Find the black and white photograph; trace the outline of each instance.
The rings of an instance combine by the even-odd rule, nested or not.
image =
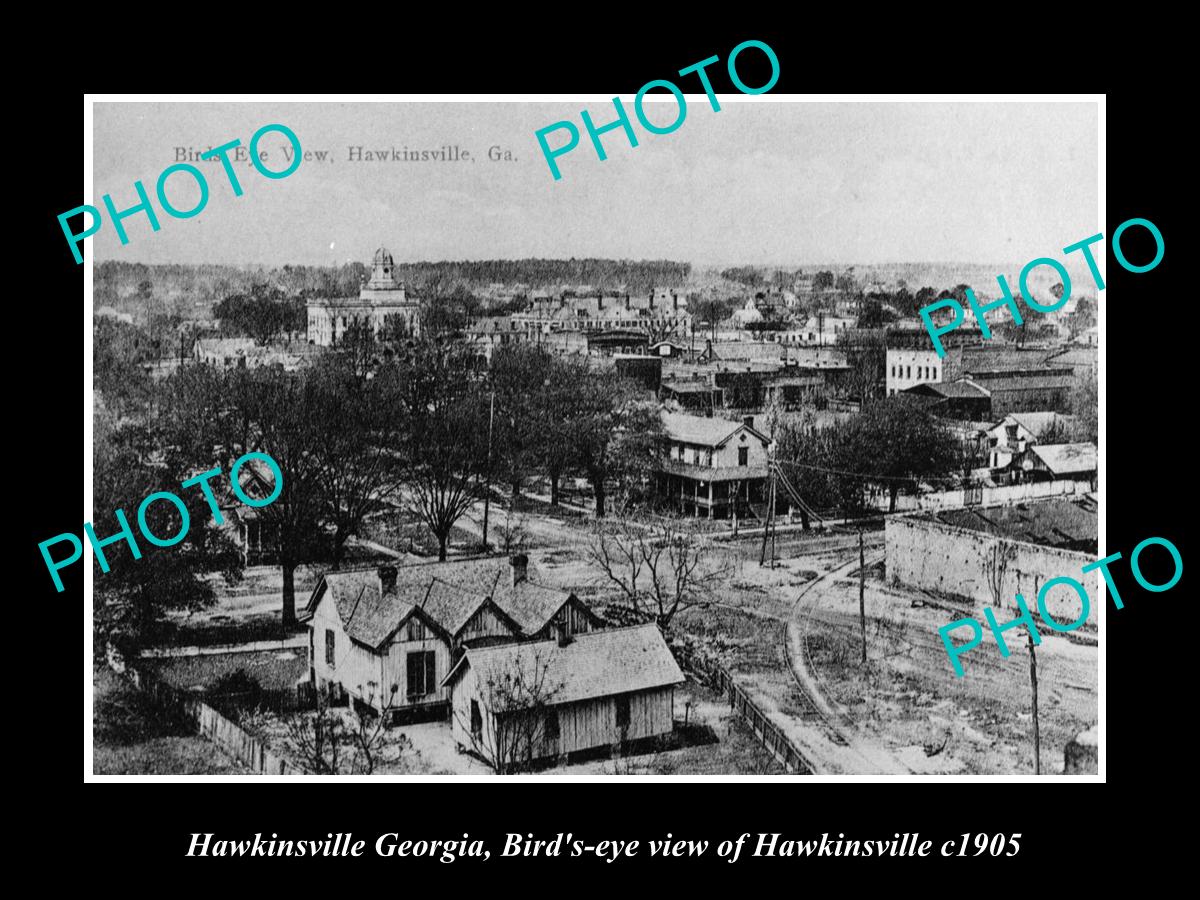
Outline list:
[[[91,522],[41,544],[46,587],[81,569],[86,592],[85,780],[119,776],[606,781],[616,779],[829,780],[1100,775],[1103,591],[1101,302],[1110,232],[1104,217],[1104,96],[803,98],[793,94],[705,93],[681,79],[684,96],[657,90],[642,97],[342,98],[99,97],[90,103],[90,209],[60,222],[91,297],[90,418],[84,453]],[[1142,219],[1123,244],[1131,264],[1147,265]]]

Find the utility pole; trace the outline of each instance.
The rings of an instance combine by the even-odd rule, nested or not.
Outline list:
[[[775,480],[774,460],[772,455],[768,463],[769,475],[769,481],[766,491],[768,498],[768,503],[763,528],[763,538],[760,556],[760,567],[765,565],[768,534],[773,514],[774,479]]]
[[[1035,775],[1040,775],[1040,736],[1038,706],[1038,689],[1035,645],[1032,632],[1027,630],[1030,658],[1030,672],[1032,691],[1032,712],[1034,739],[1034,749]],[[1035,594],[1039,593],[1038,580],[1035,575]]]
[[[865,585],[865,558],[863,532],[860,524],[858,531],[860,555],[859,601],[860,613],[860,626],[862,641],[862,662],[865,666],[867,660],[867,650],[865,616],[865,603],[864,599]]]
[[[492,465],[492,443],[494,412],[494,388],[490,394],[488,439],[486,479],[484,502],[484,513],[482,529],[484,551],[488,549],[488,530]]]
[[[1030,659],[1030,673],[1032,689],[1032,710],[1034,741],[1035,774],[1040,776],[1040,737],[1038,711],[1038,696],[1037,677],[1036,654],[1032,634],[1028,635]]]

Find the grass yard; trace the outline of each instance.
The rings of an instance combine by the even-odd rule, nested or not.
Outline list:
[[[193,726],[167,709],[156,707],[149,697],[102,665],[93,668],[93,772],[98,775],[141,775],[250,774],[248,770],[206,739],[194,733]]]

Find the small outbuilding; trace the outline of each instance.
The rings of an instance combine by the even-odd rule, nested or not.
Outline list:
[[[441,684],[450,691],[453,734],[459,749],[476,753],[502,773],[538,760],[672,732],[674,725],[674,688],[686,680],[655,623],[650,624],[587,632],[554,640],[468,648]]]

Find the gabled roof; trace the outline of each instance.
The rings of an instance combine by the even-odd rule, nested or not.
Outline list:
[[[572,594],[567,591],[538,584],[536,566],[528,565],[526,579],[513,586],[511,567],[506,558],[397,567],[396,591],[384,594],[378,568],[325,573],[310,598],[302,618],[311,617],[324,588],[330,592],[347,635],[373,649],[378,648],[414,613],[450,638],[458,634],[483,607],[490,606],[516,633],[533,634],[545,626]]]
[[[743,428],[764,442],[768,440],[766,436],[742,422],[716,418],[708,418],[664,411],[660,414],[666,435],[670,440],[716,448],[723,444]]]
[[[574,594],[532,583],[527,580],[498,593],[501,595],[497,602],[505,613],[519,625],[522,632],[526,634],[535,634],[547,625],[556,613],[566,604],[574,598]],[[580,603],[580,608],[584,610],[589,618],[596,622],[596,616]]]
[[[1011,421],[1019,425],[1036,437],[1048,427],[1061,423],[1065,424],[1071,421],[1072,417],[1051,411],[1013,412],[991,426],[990,431],[1006,424]]]
[[[902,393],[958,399],[969,399],[986,398],[990,396],[990,392],[971,381],[966,379],[956,381],[939,383],[924,383],[905,390]]]
[[[555,641],[529,642],[467,649],[463,656],[442,681],[443,686],[450,683],[469,666],[484,680],[501,679],[507,674],[539,679],[547,702],[554,705],[681,684],[685,679],[656,624],[649,623],[631,627],[601,630],[579,634],[567,645],[561,646]]]
[[[1095,471],[1097,468],[1097,447],[1089,443],[1071,443],[1069,444],[1054,444],[1036,445],[1030,448],[1030,453],[1038,457],[1053,474]]]

